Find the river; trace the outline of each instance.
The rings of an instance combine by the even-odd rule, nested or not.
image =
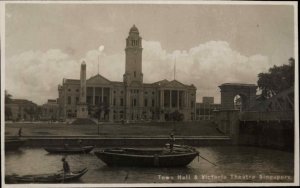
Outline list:
[[[107,184],[114,183],[209,183],[219,183],[223,182],[230,183],[236,183],[243,182],[247,183],[258,182],[276,183],[283,182],[293,182],[294,166],[294,157],[293,153],[276,150],[252,147],[244,147],[226,146],[210,147],[198,147],[197,150],[200,151],[200,155],[206,158],[218,166],[215,166],[201,158],[197,158],[186,167],[180,168],[148,168],[126,167],[108,167],[92,153],[88,154],[72,155],[67,155],[67,160],[73,170],[78,170],[87,166],[89,170],[81,179],[73,183],[103,183]],[[56,172],[62,168],[61,155],[57,154],[49,154],[41,148],[22,148],[17,151],[6,152],[5,157],[5,171],[6,175],[14,173],[21,175],[45,173]]]

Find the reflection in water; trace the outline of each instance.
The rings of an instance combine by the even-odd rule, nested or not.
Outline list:
[[[195,160],[186,167],[176,168],[151,168],[129,167],[108,167],[92,153],[86,154],[68,155],[67,158],[72,170],[78,170],[87,167],[89,170],[80,180],[73,183],[180,183],[231,182],[293,182],[293,154],[287,152],[251,147],[205,147],[197,148],[201,156],[218,165],[215,166],[200,158]],[[20,175],[52,173],[62,169],[61,157],[65,155],[53,154],[49,154],[41,148],[22,148],[20,151],[6,152],[5,157],[5,166],[6,174],[11,174],[15,173]]]

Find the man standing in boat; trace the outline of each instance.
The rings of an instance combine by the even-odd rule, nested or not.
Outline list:
[[[170,152],[173,152],[174,142],[175,144],[175,138],[173,133],[171,133],[170,136]]]
[[[70,174],[71,173],[69,164],[68,163],[65,158],[64,156],[62,159],[63,164],[63,168],[64,174]]]
[[[22,135],[22,128],[20,128],[18,132],[18,136],[21,137]]]

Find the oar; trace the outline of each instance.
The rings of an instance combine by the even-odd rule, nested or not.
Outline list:
[[[218,166],[217,165],[211,162],[207,159],[203,157],[199,154],[197,155],[211,164],[213,164],[214,166]]]

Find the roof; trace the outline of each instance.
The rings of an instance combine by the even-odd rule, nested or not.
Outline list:
[[[196,88],[193,84],[189,85],[186,85],[176,80],[169,81],[165,79],[154,83],[153,84],[157,85],[159,87],[172,87],[183,88],[196,89]]]
[[[134,25],[133,25],[130,30],[130,33],[139,33],[138,28]]]
[[[27,104],[32,105],[37,105],[31,101],[24,99],[12,99],[11,103],[8,104],[17,104],[22,105],[20,104],[25,105]]]
[[[64,79],[63,83],[66,84],[80,84],[80,80],[78,79]]]
[[[254,87],[258,87],[254,84],[250,84],[242,83],[224,83],[221,85],[219,86],[239,86]]]

